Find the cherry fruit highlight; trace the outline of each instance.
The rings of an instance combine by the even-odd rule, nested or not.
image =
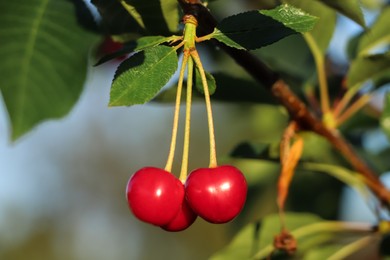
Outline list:
[[[218,224],[228,222],[237,216],[242,209],[246,200],[247,190],[247,184],[244,176],[237,168],[228,165],[211,168],[201,168],[191,172],[185,184],[186,198],[191,208],[202,218],[209,222]]]
[[[144,167],[136,172],[130,179],[127,185],[126,194],[129,207],[135,216],[142,221],[155,225],[160,226],[168,225],[177,215],[181,209],[184,199],[184,186],[174,175],[162,169],[153,167]]]

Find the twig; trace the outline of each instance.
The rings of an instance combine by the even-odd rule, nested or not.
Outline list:
[[[353,168],[363,176],[372,191],[381,203],[390,209],[390,193],[380,181],[377,175],[353,149],[351,146],[336,129],[329,129],[317,118],[309,111],[304,102],[299,99],[290,89],[286,83],[280,79],[279,75],[266,66],[263,62],[249,52],[232,48],[216,41],[212,41],[229,55],[255,79],[271,92],[281,103],[287,110],[292,118],[298,123],[300,128],[312,131],[324,137],[349,161]],[[178,0],[185,14],[191,14],[198,18],[198,30],[199,36],[205,35],[211,33],[218,24],[207,8],[198,1],[194,1]]]

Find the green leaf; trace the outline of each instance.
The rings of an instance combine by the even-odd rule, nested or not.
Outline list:
[[[114,34],[135,33],[145,35],[157,34],[169,35],[178,30],[179,19],[178,4],[176,0],[105,0],[90,0],[98,9],[101,16],[104,27],[110,34]]]
[[[262,259],[267,257],[273,248],[272,246],[275,235],[279,234],[281,227],[279,215],[274,214],[265,217],[262,221],[249,224],[242,229],[234,238],[230,244],[226,247],[212,256],[211,260],[249,259],[253,259],[253,255],[257,259]],[[285,217],[286,224],[289,230],[294,231],[301,227],[308,226],[311,224],[320,222],[322,220],[315,215],[309,214],[287,213]],[[298,244],[304,248],[307,247],[313,237],[311,234],[310,239],[303,237],[296,238],[298,239]],[[328,236],[323,233],[316,236]]]
[[[383,130],[387,136],[390,141],[390,93],[387,93],[387,94],[384,101],[384,108],[380,119],[380,123]]]
[[[299,35],[293,35],[275,43],[257,50],[253,53],[260,55],[259,56],[273,71],[278,71],[281,75],[293,88],[296,87],[301,88],[312,76],[315,71],[315,67],[310,50],[307,45],[304,38]],[[294,51],[291,51],[291,46],[294,46]]]
[[[304,148],[303,153],[301,159],[306,162],[314,162],[330,164],[337,165],[345,165],[345,162],[343,158],[340,158],[339,154],[329,142],[323,137],[313,133],[312,132],[302,131],[300,134],[304,141]]]
[[[346,245],[340,244],[331,244],[329,245],[325,245],[314,249],[309,251],[305,258],[306,259],[310,260],[311,259],[329,259],[329,257],[333,255],[336,252],[345,246]]]
[[[335,9],[344,15],[348,17],[360,25],[364,27],[365,27],[365,23],[364,18],[360,4],[359,0],[341,0],[343,1],[337,0],[319,0],[322,2],[331,7]]]
[[[114,1],[112,0],[91,0],[91,3],[96,6],[102,19],[102,24],[105,30],[108,34],[115,35],[128,34],[137,35],[142,34],[142,35],[146,34],[145,28],[141,27],[139,23],[129,13],[124,7],[119,0]]]
[[[304,12],[303,10],[287,4],[284,4],[270,10],[261,10],[260,13],[270,17],[281,23],[285,26],[290,28],[297,32],[301,33],[311,31],[319,18]]]
[[[161,10],[162,10],[162,14],[167,24],[167,26],[170,32],[175,32],[178,30],[179,20],[179,16],[178,1],[176,0],[160,0]],[[138,0],[144,2],[146,2],[143,0]]]
[[[357,59],[352,62],[347,76],[347,83],[348,87],[353,87],[357,85],[357,84],[361,84],[369,80],[373,80],[377,82],[381,82],[381,84],[387,83],[381,79],[390,79],[390,52],[387,53],[369,56],[362,57],[358,57]],[[375,85],[378,87],[378,84]]]
[[[368,54],[372,51],[377,47],[381,47],[390,45],[390,28],[389,23],[390,11],[390,7],[386,7],[381,13],[376,21],[373,25],[362,37],[358,45],[358,52],[361,57]]]
[[[204,95],[204,90],[200,73],[198,67],[195,67],[194,80],[194,84],[197,90],[203,95]],[[208,73],[209,72],[205,71],[206,78],[208,86],[209,94],[212,95],[215,93],[216,89],[216,82],[212,74]]]
[[[383,5],[386,5],[386,1],[380,0],[360,0],[362,7],[363,7],[371,11],[373,10],[377,10],[383,7]]]
[[[141,0],[122,0],[127,4],[135,9],[138,23],[143,25],[150,33],[159,34],[168,34],[174,32],[178,30],[179,19],[178,4],[176,0],[147,0],[149,1]]]
[[[283,259],[328,259],[327,257],[309,258],[312,256],[335,256],[335,259],[342,259],[362,248],[373,237],[367,237],[361,238],[362,234],[366,234],[372,230],[371,224],[358,224],[346,223],[338,221],[324,221],[316,215],[301,213],[290,213],[286,212],[285,217],[286,227],[292,236],[297,240],[298,250],[291,258],[284,255]],[[275,235],[280,234],[281,228],[281,222],[279,214],[274,214],[265,217],[262,221],[258,221],[247,225],[235,236],[230,244],[226,247],[212,256],[211,260],[248,259],[267,259],[272,253],[275,257],[275,253],[273,245]],[[348,240],[353,232],[357,235],[352,238],[356,241],[348,244]],[[315,250],[323,248],[330,246],[329,249],[314,253]],[[336,258],[336,255],[341,257]]]
[[[102,64],[113,59],[126,55],[130,53],[144,50],[150,48],[155,47],[163,43],[168,42],[175,40],[179,38],[179,36],[172,36],[168,37],[160,36],[144,36],[134,41],[126,42],[121,49],[112,53],[102,56],[94,66],[97,66]]]
[[[336,23],[336,12],[332,9],[322,3],[318,1],[296,0],[284,0],[284,1],[305,11],[306,12],[319,18],[318,22],[315,24],[314,29],[307,33],[310,34],[315,41],[317,46],[322,52],[325,55],[326,52],[334,31]]]
[[[215,28],[212,34],[212,38],[214,38],[220,42],[221,42],[230,47],[238,49],[244,50],[247,49],[236,42],[236,41],[230,38],[229,37],[226,33],[221,31],[217,28]],[[227,33],[229,33],[228,31]]]
[[[154,47],[166,42],[169,42],[179,38],[179,36],[172,36],[168,37],[160,36],[146,36],[139,38],[136,42],[136,46],[135,51],[139,51],[144,50],[148,48]]]
[[[138,24],[141,28],[145,29],[145,25],[141,16],[138,12],[134,6],[128,3],[124,0],[119,0],[119,1],[124,9],[129,13]]]
[[[67,114],[79,98],[85,79],[87,67],[87,58],[90,46],[96,39],[94,35],[82,29],[78,23],[75,14],[75,7],[71,1],[63,0],[15,0],[13,1],[0,1],[0,70],[3,77],[0,87],[10,118],[12,126],[12,136],[14,140],[24,134],[37,124],[51,118],[59,118]]]
[[[334,165],[329,164],[317,163],[306,163],[299,164],[299,168],[311,171],[318,172],[323,172],[328,174],[336,178],[347,185],[356,189],[363,197],[368,198],[369,192],[363,180],[358,173],[352,171],[342,167]]]
[[[355,59],[358,54],[358,47],[363,36],[364,35],[363,32],[361,32],[355,35],[350,38],[347,45],[346,52],[347,55],[349,60],[351,60]]]
[[[246,179],[249,186],[259,185],[259,183],[266,183],[272,185],[272,182],[275,182],[280,170],[279,162],[276,162],[268,160],[253,159],[233,158],[229,158],[226,163],[233,165],[241,170],[245,176]]]
[[[272,10],[252,11],[243,13],[228,17],[221,21],[211,36],[229,46],[239,49],[246,49],[250,50],[259,48],[273,43],[281,39],[290,35],[311,30],[316,22],[317,18],[308,14],[297,8],[284,4]]]
[[[163,46],[158,46],[138,53],[121,63],[118,68],[115,74],[110,94],[109,106],[128,106],[136,104],[142,104],[151,100],[169,80],[176,70],[178,61],[175,48]]]
[[[362,258],[362,255],[371,255],[377,249],[378,245],[378,238],[372,232],[368,232],[364,234],[366,232],[362,232],[351,236],[347,239],[337,241],[337,243],[325,245],[322,246],[309,251],[305,258],[306,259],[357,259]]]

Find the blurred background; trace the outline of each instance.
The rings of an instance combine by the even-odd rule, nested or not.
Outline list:
[[[129,211],[125,197],[125,187],[132,173],[144,166],[164,167],[170,142],[173,108],[171,103],[152,103],[138,106],[108,108],[110,86],[117,62],[110,62],[98,67],[92,67],[92,61],[85,88],[78,102],[69,115],[62,119],[43,123],[14,143],[9,143],[10,127],[3,101],[0,101],[0,259],[14,260],[23,259],[102,259],[205,259],[228,243],[238,228],[261,214],[275,212],[274,193],[264,194],[251,202],[262,206],[259,211],[251,211],[231,223],[223,225],[214,225],[199,219],[188,230],[178,233],[170,233],[138,221]],[[267,138],[268,133],[280,135],[274,131],[285,124],[287,117],[284,111],[272,105],[257,105],[242,103],[231,103],[215,101],[213,105],[216,131],[217,151],[222,161],[238,144],[251,139]],[[194,104],[191,139],[190,169],[208,166],[208,130],[204,104],[200,101]],[[339,17],[339,25],[330,50],[330,56],[343,67],[347,60],[343,50],[348,38],[360,29],[357,25],[343,17]],[[222,17],[252,8],[249,1],[217,1],[213,6]],[[212,72],[219,70],[208,61],[213,58],[208,49],[202,49],[202,55],[206,68]],[[175,168],[178,173],[181,157],[181,134],[178,143]],[[237,74],[242,73],[229,59],[224,64]]]
[[[224,245],[228,240],[226,225],[211,225],[199,219],[188,231],[172,234],[140,222],[129,211],[125,197],[125,188],[129,177],[137,170],[145,166],[164,167],[167,158],[172,126],[173,109],[172,104],[151,104],[126,108],[108,108],[110,83],[117,64],[110,63],[91,69],[83,94],[71,113],[64,119],[44,123],[14,143],[9,142],[8,120],[2,103],[1,109],[0,182],[0,259],[65,259],[156,259],[203,259],[212,252]],[[220,155],[225,154],[237,144],[244,133],[250,133],[249,119],[250,115],[245,110],[230,104],[215,104],[214,108],[218,151]],[[206,114],[203,103],[196,103],[193,108],[192,135],[190,162],[190,169],[208,166],[208,134]],[[179,169],[181,157],[180,148],[181,135],[179,135],[176,169]]]

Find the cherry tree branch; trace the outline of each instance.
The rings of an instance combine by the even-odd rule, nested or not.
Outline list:
[[[255,79],[271,92],[287,110],[294,121],[298,124],[301,129],[312,131],[326,138],[349,162],[354,169],[361,174],[368,186],[382,204],[390,209],[390,193],[381,182],[377,175],[355,151],[352,147],[343,137],[337,129],[331,129],[326,127],[319,118],[316,117],[307,107],[305,103],[296,96],[285,82],[281,79],[277,73],[273,71],[260,60],[249,52],[229,47],[214,40],[214,43],[229,55]],[[195,16],[198,20],[198,30],[199,36],[208,34],[212,32],[218,23],[206,7],[202,5],[201,0],[178,0],[185,14],[190,14]]]

